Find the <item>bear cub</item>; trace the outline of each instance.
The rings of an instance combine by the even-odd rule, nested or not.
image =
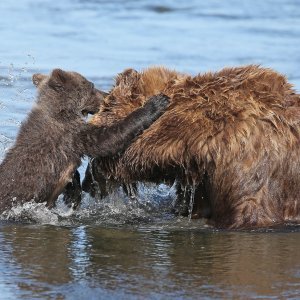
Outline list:
[[[81,162],[81,158],[85,155],[107,156],[116,154],[123,150],[136,136],[140,134],[156,120],[164,111],[169,103],[168,97],[161,95],[152,97],[145,106],[136,110],[124,119],[109,126],[96,127],[85,122],[83,115],[97,112],[104,98],[105,93],[98,91],[91,82],[76,72],[67,72],[56,68],[49,76],[40,74],[33,75],[33,83],[38,87],[38,95],[36,103],[26,120],[21,127],[14,145],[7,153],[0,166],[0,213],[11,208],[15,204],[21,204],[33,200],[37,202],[46,202],[48,207],[53,207],[57,198],[71,178],[77,168]]]

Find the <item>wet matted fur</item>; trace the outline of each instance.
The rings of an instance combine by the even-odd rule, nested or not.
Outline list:
[[[140,72],[130,69],[125,71],[117,76],[115,85],[101,107],[99,113],[95,115],[91,122],[97,126],[108,124],[121,120],[138,107],[142,106],[149,95],[162,92],[170,97],[171,103],[166,113],[138,138],[122,155],[111,158],[97,158],[93,167],[97,169],[104,177],[127,183],[138,181],[153,181],[157,182],[177,180],[179,185],[186,186],[195,191],[195,212],[208,203],[210,207],[210,217],[217,227],[233,228],[260,227],[300,221],[300,154],[299,141],[300,119],[300,97],[288,82],[284,76],[270,69],[252,65],[244,67],[226,68],[218,72],[201,74],[194,77],[159,67],[154,67]]]

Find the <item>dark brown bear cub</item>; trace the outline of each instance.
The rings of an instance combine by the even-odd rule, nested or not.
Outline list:
[[[13,204],[21,204],[31,200],[38,202],[46,202],[49,207],[53,206],[57,197],[69,181],[75,170],[80,164],[82,155],[92,155],[96,153],[102,155],[113,155],[121,151],[139,134],[161,115],[168,104],[168,98],[164,96],[152,97],[144,107],[138,109],[123,120],[110,126],[96,127],[85,122],[82,116],[87,113],[94,113],[98,110],[103,99],[103,93],[95,89],[93,84],[76,72],[66,72],[56,68],[49,76],[38,74],[33,75],[33,82],[38,88],[38,98],[36,104],[21,127],[14,146],[9,150],[0,167],[0,212],[11,208]]]
[[[171,104],[165,114],[146,131],[119,157],[94,160],[93,171],[122,182],[129,183],[137,181],[176,181],[190,192],[190,199],[194,200],[194,214],[199,215],[203,207],[210,205],[210,218],[217,227],[238,228],[271,226],[288,222],[300,222],[300,97],[288,82],[284,76],[272,70],[256,66],[244,66],[246,67],[226,68],[217,72],[201,74],[194,76],[183,74],[163,68],[150,68],[141,72],[127,70],[117,76],[115,84],[100,111],[91,121],[95,125],[116,121],[123,118],[134,109],[142,105],[149,95],[162,92],[170,97]]]

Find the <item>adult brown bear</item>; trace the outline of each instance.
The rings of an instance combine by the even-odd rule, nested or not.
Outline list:
[[[101,155],[106,156],[115,154],[125,149],[135,137],[148,127],[162,114],[169,103],[168,97],[161,95],[151,97],[143,107],[136,110],[121,121],[110,125],[96,126],[86,123],[82,116],[86,113],[94,113],[98,110],[103,99],[103,93],[95,89],[93,84],[76,72],[67,72],[56,68],[50,75],[35,74],[32,79],[38,90],[38,96],[37,101],[27,119],[22,125],[18,134],[15,145],[9,150],[0,166],[0,213],[11,208],[15,204],[21,204],[33,200],[37,202],[46,202],[49,207],[54,206],[57,196],[61,193],[76,169],[80,164],[82,155]]]
[[[124,118],[136,108],[142,106],[149,95],[162,92],[170,97],[171,103],[166,113],[138,138],[122,155],[111,158],[96,158],[91,166],[96,176],[106,176],[122,182],[177,180],[180,185],[190,187],[192,200],[194,199],[194,213],[199,215],[202,206],[210,205],[210,218],[217,227],[234,228],[260,227],[300,221],[300,95],[295,92],[284,76],[270,69],[251,65],[246,67],[226,68],[218,72],[201,74],[194,77],[158,67],[150,68],[141,72],[127,70],[117,76],[115,85],[101,107],[100,112],[90,121],[95,125],[110,124]]]

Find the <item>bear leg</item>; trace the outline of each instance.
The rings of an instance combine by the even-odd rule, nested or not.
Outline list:
[[[264,200],[256,197],[248,197],[241,200],[238,204],[233,207],[231,211],[228,211],[221,216],[214,218],[215,223],[217,227],[223,227],[231,229],[247,228],[270,227],[282,223],[283,221],[279,216],[275,215],[268,209],[267,205],[264,205]],[[265,200],[269,203],[271,201]]]
[[[64,189],[63,194],[63,200],[66,205],[70,208],[76,209],[80,204],[81,202],[81,192],[80,175],[78,171],[79,170],[76,170],[73,176],[72,181],[67,184]]]

